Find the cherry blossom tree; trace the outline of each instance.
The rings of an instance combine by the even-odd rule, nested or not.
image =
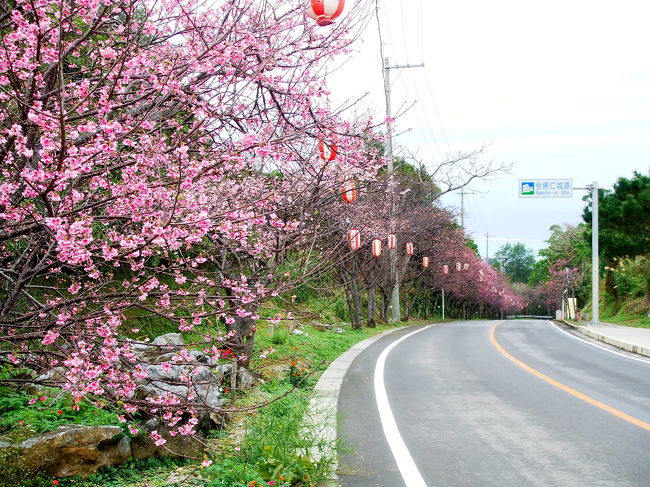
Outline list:
[[[276,267],[292,249],[308,247],[322,227],[316,212],[334,201],[340,181],[351,177],[361,182],[374,176],[378,160],[369,157],[365,141],[373,129],[371,121],[357,118],[351,123],[329,107],[323,75],[327,63],[346,50],[368,13],[362,1],[357,15],[349,15],[334,28],[320,29],[304,16],[302,2],[223,0],[212,6],[184,0],[149,2],[140,0],[47,2],[18,0],[0,5],[0,251],[0,364],[11,372],[7,382],[34,382],[35,376],[58,366],[65,379],[61,385],[79,401],[89,395],[100,396],[132,413],[137,410],[160,414],[177,433],[190,434],[196,421],[179,422],[180,415],[195,416],[195,407],[168,392],[136,400],[135,384],[147,378],[146,366],[133,350],[144,336],[142,326],[153,320],[171,329],[194,333],[191,348],[198,348],[217,362],[225,348],[234,349],[243,365],[250,359],[260,304],[293,284],[300,274],[276,274]],[[339,154],[334,165],[318,157],[318,138],[330,144],[335,138]],[[176,348],[170,362],[200,369],[187,348]],[[193,371],[181,379],[191,386]]]

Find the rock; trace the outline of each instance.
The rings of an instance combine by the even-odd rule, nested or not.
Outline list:
[[[312,321],[310,325],[319,331],[324,331],[328,330],[332,328],[332,325],[318,322],[316,321]]]
[[[120,464],[125,462],[131,455],[130,441],[128,437],[117,437],[123,430],[117,426],[98,426],[64,425],[51,432],[40,434],[18,443],[7,441],[0,442],[0,457],[5,461],[15,453],[19,455],[22,471],[32,474],[43,471],[54,477],[64,477],[78,475],[85,476],[94,472],[102,466]],[[2,471],[6,470],[3,465]]]
[[[301,330],[297,329],[296,329],[292,331],[293,336],[294,335],[297,335],[302,336],[309,337],[309,334]]]
[[[226,401],[221,397],[220,389],[223,373],[216,367],[211,367],[212,361],[211,357],[197,350],[190,350],[189,355],[196,362],[192,364],[177,364],[172,360],[176,355],[176,349],[183,347],[185,343],[180,333],[170,333],[156,338],[149,344],[144,345],[138,344],[134,346],[136,353],[149,363],[145,367],[148,377],[138,382],[136,390],[136,398],[142,399],[170,394],[176,397],[182,402],[193,403],[192,408],[198,411],[200,415],[212,416],[213,422],[219,425],[224,421],[219,419],[220,413],[214,414]],[[182,377],[192,377],[192,385],[188,387],[187,383],[181,380]],[[169,352],[170,347],[175,350]]]
[[[258,378],[247,369],[243,367],[239,366],[237,369],[237,380],[236,382],[238,390],[249,389],[253,387],[258,383],[263,382]],[[232,364],[223,364],[216,367],[220,375],[220,382],[225,376],[230,376],[232,369]]]
[[[185,343],[180,333],[168,333],[170,334],[161,335],[157,337],[152,341],[150,345],[153,346],[165,347],[166,346],[181,347],[185,345]]]
[[[34,383],[28,383],[23,386],[23,389],[26,393],[40,396],[49,394],[48,388],[55,387],[61,387],[66,382],[65,371],[64,367],[56,367],[40,375],[34,379]]]
[[[133,343],[131,346],[133,352],[147,362],[154,363],[159,363],[167,360],[161,360],[161,357],[167,357],[172,358],[177,350],[185,346],[185,343],[180,333],[170,333],[156,337],[152,342],[147,344],[143,343]]]
[[[333,331],[336,333],[340,334],[345,333],[345,330],[341,328],[335,328]]]
[[[188,365],[173,365],[165,367],[158,364],[144,366],[149,376],[136,387],[136,397],[141,398],[162,396],[168,393],[172,394],[183,402],[193,402],[193,409],[202,412],[210,412],[221,407],[226,401],[221,397],[219,377],[213,373],[209,367],[203,365],[197,373],[196,367]],[[193,377],[191,386],[181,380],[181,376]]]
[[[165,456],[199,457],[203,452],[205,448],[205,442],[203,436],[200,432],[190,436],[180,436],[182,435],[170,436],[168,428],[163,421],[158,418],[152,418],[142,425],[143,433],[131,440],[131,450],[134,458],[137,460],[154,457]],[[148,434],[153,431],[157,431],[167,442],[161,446],[156,445]],[[201,424],[198,429],[202,429]]]

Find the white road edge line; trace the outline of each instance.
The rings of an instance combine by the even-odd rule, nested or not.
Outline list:
[[[650,365],[650,360],[639,358],[623,353],[617,351],[590,341],[583,339],[568,332],[560,328],[559,326],[552,322],[547,320],[556,330],[574,339],[579,341],[601,349],[606,351],[623,357]]]
[[[374,383],[376,402],[384,433],[390,448],[406,487],[427,487],[409,451],[400,434],[394,417],[391,409],[384,383],[384,369],[386,359],[391,350],[397,346],[401,342],[415,334],[425,330],[434,325],[429,325],[408,334],[395,341],[383,350],[377,360],[374,375]]]

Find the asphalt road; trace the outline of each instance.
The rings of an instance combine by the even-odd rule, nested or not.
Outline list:
[[[345,487],[522,486],[594,487],[599,486],[650,486],[650,363],[617,354],[564,333],[549,322],[527,321],[494,322],[474,321],[431,326],[412,334],[416,328],[403,329],[374,343],[354,361],[345,378],[339,398],[340,484]],[[375,381],[375,372],[384,374],[383,380]]]

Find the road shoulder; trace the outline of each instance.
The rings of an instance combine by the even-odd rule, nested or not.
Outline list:
[[[338,456],[336,452],[337,428],[337,407],[339,395],[344,378],[350,366],[357,356],[371,345],[387,335],[403,330],[408,327],[401,327],[388,330],[358,343],[345,352],[335,360],[321,376],[314,389],[313,397],[310,402],[304,426],[317,433],[322,440],[323,445],[328,445],[328,450],[311,452],[312,459],[317,460],[322,457],[332,456],[336,459],[332,469],[332,477],[329,482],[324,483],[319,487],[334,487],[338,485],[338,477],[336,473],[338,466]]]
[[[564,320],[557,320],[578,331],[584,335],[615,347],[650,358],[650,329],[627,327],[616,325],[607,324],[599,325],[583,325]]]

